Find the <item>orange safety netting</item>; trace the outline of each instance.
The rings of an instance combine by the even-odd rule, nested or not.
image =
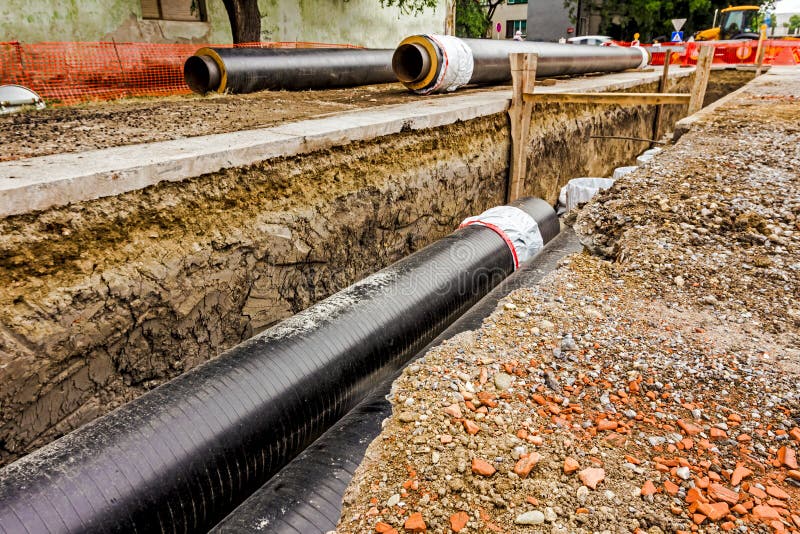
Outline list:
[[[56,104],[71,104],[92,99],[103,100],[135,96],[155,96],[191,93],[183,78],[183,62],[200,48],[207,46],[231,48],[235,45],[169,44],[97,42],[46,42],[40,43],[0,42],[0,84],[18,84],[28,87],[50,102]],[[330,44],[307,42],[267,42],[240,44],[235,47],[288,48],[361,48],[351,45]]]
[[[734,65],[755,64],[759,43],[755,40],[750,41],[724,42],[664,43],[663,47],[673,46],[677,51],[673,51],[670,58],[670,64],[679,64],[684,66],[696,65],[701,47],[709,46],[714,47],[713,64]],[[762,42],[765,49],[763,65],[800,65],[800,40],[779,40],[769,39]],[[666,57],[666,51],[660,51],[658,47],[649,46],[648,49],[651,53],[651,65],[663,65]]]

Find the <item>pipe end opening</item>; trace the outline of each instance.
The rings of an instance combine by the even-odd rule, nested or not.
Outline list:
[[[221,82],[221,76],[219,67],[213,59],[204,55],[196,55],[188,58],[184,65],[184,78],[186,83],[193,92],[203,94],[218,90]]]
[[[399,81],[403,83],[412,83],[423,79],[428,73],[431,67],[431,62],[427,50],[423,47],[417,44],[411,43],[402,44],[395,50],[392,60],[392,68]]]

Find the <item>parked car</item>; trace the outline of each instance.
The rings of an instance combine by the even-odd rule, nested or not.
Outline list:
[[[570,44],[591,45],[600,46],[604,45],[609,46],[613,44],[613,40],[610,36],[592,35],[585,36],[573,37],[566,40]]]

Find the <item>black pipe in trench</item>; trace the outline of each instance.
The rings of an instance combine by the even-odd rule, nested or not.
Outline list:
[[[391,415],[392,407],[386,397],[394,380],[399,376],[399,371],[384,381],[360,403],[238,507],[212,530],[211,534],[322,534],[335,530],[340,516],[343,496],[370,443],[381,431],[382,421]],[[555,269],[562,258],[583,248],[572,230],[567,229],[554,238],[539,254],[502,282],[422,350],[409,363],[459,333],[480,328],[482,321],[492,313],[500,300],[516,289],[533,286],[546,274]]]
[[[508,243],[490,228],[473,225],[462,229],[325,300],[177,378],[0,470],[0,533],[121,532],[201,532],[213,526],[270,477],[358,403],[378,384],[515,269]],[[517,205],[537,221],[546,241],[555,217],[551,207],[541,200],[529,199]]]

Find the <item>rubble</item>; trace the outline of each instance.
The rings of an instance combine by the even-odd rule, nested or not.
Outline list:
[[[391,396],[396,413],[411,411],[421,416],[403,423],[394,415],[371,446],[346,495],[338,532],[372,533],[380,521],[402,532],[407,518],[421,516],[427,532],[449,532],[457,515],[459,532],[624,532],[800,532],[800,472],[797,468],[800,433],[800,108],[800,76],[790,80],[758,81],[643,168],[619,179],[613,188],[600,194],[578,214],[575,228],[589,252],[567,258],[537,286],[512,292],[479,330],[459,335],[433,350],[396,381]],[[400,493],[402,505],[379,506],[392,493]],[[437,464],[430,463],[432,450],[440,453]]]

